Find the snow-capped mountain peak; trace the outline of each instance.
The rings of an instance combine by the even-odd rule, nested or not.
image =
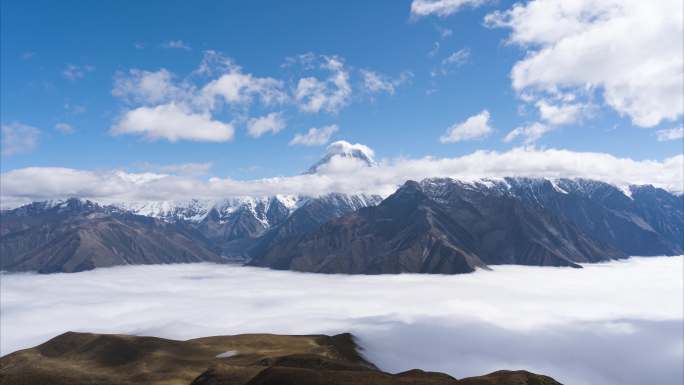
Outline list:
[[[331,143],[327,148],[326,155],[307,170],[304,174],[314,174],[325,169],[327,167],[334,161],[337,159],[353,159],[368,167],[374,167],[378,165],[374,158],[374,151],[367,146],[358,143],[354,144],[342,140]]]

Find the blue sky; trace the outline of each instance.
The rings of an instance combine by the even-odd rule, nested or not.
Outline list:
[[[481,149],[503,152],[522,146],[609,154],[621,158],[661,160],[682,154],[682,107],[676,105],[681,93],[681,53],[664,44],[650,58],[673,58],[674,64],[659,73],[643,72],[649,85],[624,79],[622,66],[589,74],[593,68],[561,69],[550,75],[530,70],[524,88],[514,88],[513,67],[544,49],[557,49],[576,32],[559,21],[557,41],[543,41],[548,31],[534,31],[536,38],[517,35],[536,16],[528,2],[528,16],[513,18],[513,2],[472,0],[358,1],[197,1],[94,2],[88,1],[2,1],[1,45],[1,108],[3,129],[12,124],[21,139],[2,134],[6,146],[17,140],[18,150],[4,150],[2,172],[31,167],[63,167],[72,169],[146,171],[186,163],[212,163],[210,174],[239,180],[297,174],[325,153],[325,144],[314,146],[289,145],[294,135],[334,124],[339,128],[326,142],[342,139],[374,148],[376,158],[460,157]],[[266,105],[256,92],[248,102],[235,106],[225,101],[221,107],[201,110],[219,124],[230,124],[235,131],[231,140],[177,140],[132,133],[130,127],[114,135],[112,130],[127,113],[141,107],[153,108],[167,102],[184,103],[171,96],[158,102],[148,100],[135,102],[113,95],[117,79],[131,79],[133,69],[155,73],[165,68],[175,84],[191,84],[197,91],[221,75],[201,76],[196,72],[208,50],[229,60],[243,74],[278,81],[287,101]],[[307,112],[294,96],[302,78],[314,77],[323,82],[336,73],[324,66],[331,59],[341,63],[350,90],[338,107]],[[634,96],[624,89],[659,97],[675,105],[643,119],[647,106],[623,106]],[[454,142],[439,142],[449,127],[456,126],[486,110],[490,120]],[[285,127],[256,138],[247,134],[247,121],[276,112]],[[681,25],[680,19],[663,21],[670,7],[681,7],[679,0],[655,6],[653,16],[665,34]],[[512,129],[541,123],[547,132],[537,138],[521,135],[511,141],[503,141]],[[589,63],[610,61],[624,54],[624,66],[637,68],[650,52],[643,51],[644,59],[617,52],[606,58],[587,57]],[[540,102],[557,108],[574,107],[573,117],[541,118]],[[369,71],[383,79],[381,90],[369,90],[362,71]],[[633,45],[651,48],[653,36],[635,37]],[[625,21],[640,9],[637,1],[624,6]],[[604,27],[601,23],[582,19],[582,28]],[[681,39],[668,34],[658,37],[677,45]],[[310,52],[309,62],[291,59]],[[550,79],[540,86],[533,80],[548,75]],[[617,95],[611,103],[605,95],[607,89]],[[614,47],[627,38],[616,33]],[[28,132],[16,129],[17,125],[34,128]],[[554,0],[535,0],[543,5]],[[26,135],[36,138],[25,144]],[[564,7],[557,2],[548,7]]]

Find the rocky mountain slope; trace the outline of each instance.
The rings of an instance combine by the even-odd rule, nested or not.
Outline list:
[[[1,265],[4,270],[73,271],[122,264],[249,260],[250,265],[326,273],[462,273],[496,264],[569,266],[636,255],[642,256],[683,254],[684,250],[684,197],[650,186],[633,186],[626,190],[602,182],[578,179],[505,178],[464,181],[445,178],[434,178],[416,182],[408,182],[384,201],[378,196],[330,193],[319,197],[276,196],[260,198],[247,197],[210,201],[165,202],[104,206],[78,199],[37,203],[2,212],[0,229]]]
[[[650,187],[633,187],[626,193],[606,183],[585,180],[512,178],[467,182],[450,179],[427,179],[419,183],[410,181],[376,207],[365,208],[326,223],[311,234],[286,237],[255,253],[251,265],[311,272],[369,274],[410,272],[417,273],[462,273],[495,264],[574,266],[581,263],[623,258],[629,255],[668,255],[681,254],[683,249],[684,215],[681,197]]]
[[[110,207],[79,199],[70,199],[63,202],[49,202],[35,203],[2,213],[0,224],[0,270],[13,271],[33,270],[45,273],[56,272],[72,272],[117,265],[198,262],[202,261],[223,262],[217,248],[197,230],[182,223],[169,223],[159,219],[137,215]]]
[[[317,335],[288,336],[284,335],[260,334],[209,337],[183,341],[147,337],[67,332],[33,348],[15,352],[0,358],[0,385],[22,385],[27,384],[76,385],[96,384],[105,385],[139,384],[154,385],[321,385],[480,385],[561,385],[552,378],[523,371],[500,371],[484,376],[458,380],[446,374],[413,370],[395,374],[383,372],[363,358],[351,334],[342,334],[333,336]]]

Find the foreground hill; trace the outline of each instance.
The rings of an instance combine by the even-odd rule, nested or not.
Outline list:
[[[314,232],[284,238],[253,254],[252,265],[311,272],[363,274],[398,273],[464,273],[495,264],[509,264],[577,267],[579,263],[595,262],[623,258],[629,255],[679,255],[683,251],[684,215],[681,197],[649,186],[631,187],[629,194],[607,183],[584,180],[556,180],[520,178],[466,182],[450,179],[427,179],[421,182],[409,181],[377,206],[365,208],[326,223]]]
[[[257,334],[211,337],[180,341],[149,337],[79,333],[68,332],[36,347],[16,352],[0,358],[0,385],[44,384],[59,385],[117,385],[132,384],[171,385],[393,385],[561,385],[552,378],[523,371],[500,371],[484,376],[458,380],[446,374],[416,370],[393,374],[383,372],[364,359],[350,334],[342,334],[334,336],[316,335],[289,336],[285,335]]]

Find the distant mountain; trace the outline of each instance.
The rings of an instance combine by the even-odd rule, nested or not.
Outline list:
[[[0,270],[15,271],[35,270],[43,273],[58,272],[73,272],[117,265],[197,262],[202,261],[223,262],[217,248],[197,230],[182,223],[169,223],[159,219],[137,215],[109,206],[102,206],[86,200],[70,199],[65,201],[35,203],[12,210],[2,212],[0,224]]]
[[[13,210],[3,211],[0,220],[0,266],[4,270],[74,271],[124,264],[208,261],[217,262],[248,261],[249,265],[327,273],[361,273],[366,274],[412,272],[437,273],[462,273],[497,264],[568,266],[638,255],[671,255],[684,253],[684,197],[650,186],[633,186],[624,190],[603,182],[580,179],[506,178],[466,181],[444,178],[434,178],[406,184],[386,199],[373,195],[332,193],[317,197],[298,196],[244,197],[226,199],[149,202],[125,202],[110,206],[77,199],[33,203]]]
[[[156,202],[120,204],[109,206],[75,198],[61,201],[36,202],[13,210],[3,211],[0,217],[0,269],[9,271],[72,272],[117,265],[208,261],[213,262],[235,262],[247,259],[251,249],[261,247],[285,236],[308,233],[327,221],[369,205],[376,204],[382,199],[378,196],[330,194],[319,197],[276,196],[264,198],[245,197],[215,201]]]
[[[427,179],[419,183],[410,181],[377,206],[364,208],[326,223],[317,230],[308,234],[285,237],[271,244],[253,255],[252,265],[312,272],[366,274],[411,272],[418,273],[462,273],[495,264],[511,264],[553,266],[576,266],[581,263],[623,258],[629,255],[668,255],[681,254],[683,249],[684,217],[682,198],[653,187],[631,187],[629,191],[622,191],[609,184],[586,180],[553,180],[534,178],[502,178],[468,182],[449,179]]]
[[[353,336],[347,333],[332,336],[322,335],[298,335],[250,334],[230,336],[214,336],[183,341],[141,336],[67,332],[33,348],[17,351],[0,358],[0,385],[24,384],[79,385],[104,384],[141,384],[156,385],[177,384],[202,385],[387,385],[562,385],[550,377],[523,371],[499,371],[483,376],[458,380],[446,374],[415,369],[395,374],[383,372],[364,358]]]
[[[336,193],[330,193],[317,198],[309,199],[284,220],[267,231],[254,242],[253,246],[248,248],[248,255],[260,255],[267,249],[271,248],[275,243],[293,236],[301,236],[315,231],[323,224],[331,220],[353,212],[365,207],[375,206],[381,202],[382,198],[378,195],[367,195],[363,194],[351,195]]]

